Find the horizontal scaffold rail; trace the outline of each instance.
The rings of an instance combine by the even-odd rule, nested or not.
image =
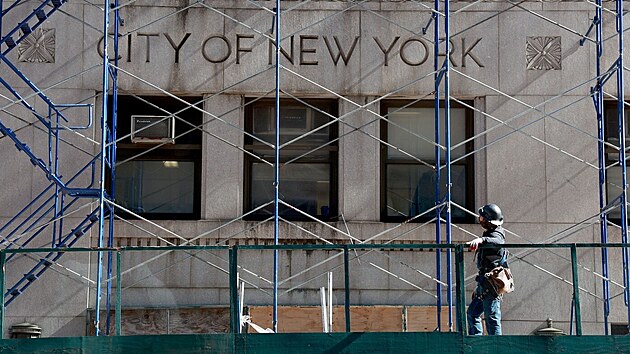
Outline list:
[[[179,246],[150,246],[96,247],[92,248],[66,247],[15,249],[0,249],[0,289],[4,294],[5,290],[4,278],[6,280],[5,267],[8,255],[12,254],[41,253],[56,254],[84,252],[100,252],[115,253],[117,259],[116,263],[120,265],[120,260],[123,253],[149,251],[154,252],[180,250],[222,250],[229,253],[229,272],[231,331],[235,333],[240,333],[240,323],[239,312],[236,310],[240,303],[239,294],[239,266],[239,251],[249,250],[310,251],[314,250],[331,251],[341,251],[344,255],[344,287],[345,297],[344,306],[348,315],[350,303],[350,294],[352,290],[349,285],[352,272],[349,260],[350,250],[365,250],[369,249],[388,250],[413,250],[432,249],[455,250],[456,285],[455,290],[457,299],[453,305],[456,309],[457,319],[457,331],[462,332],[465,327],[466,289],[466,282],[464,276],[464,255],[467,251],[467,247],[459,242],[448,244],[348,244],[304,245],[268,245],[198,246],[191,245]],[[630,245],[623,243],[565,243],[543,244],[504,244],[499,247],[532,249],[549,248],[559,248],[570,249],[571,253],[573,297],[574,303],[576,334],[582,335],[581,323],[578,277],[578,266],[577,249],[596,248],[620,248],[627,249]],[[119,288],[122,271],[119,265],[114,276]],[[0,305],[0,321],[4,320],[5,303]],[[350,332],[350,317],[346,316],[346,332]],[[120,309],[120,297],[116,296],[116,308]],[[481,248],[491,248],[496,246],[482,244]],[[2,329],[4,325],[0,322],[0,334]],[[115,326],[120,329],[120,321]],[[121,316],[116,316],[118,322]]]

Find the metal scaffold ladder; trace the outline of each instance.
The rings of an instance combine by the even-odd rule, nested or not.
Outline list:
[[[60,155],[61,134],[66,131],[73,133],[92,128],[93,120],[93,105],[84,103],[68,104],[56,104],[6,56],[66,4],[68,0],[42,0],[37,6],[5,33],[0,31],[0,61],[31,90],[29,95],[20,94],[9,82],[6,70],[0,77],[0,82],[15,99],[12,104],[19,104],[32,114],[48,136],[48,158],[39,157],[16,133],[22,128],[13,129],[4,123],[0,113],[0,132],[7,138],[12,140],[17,151],[22,152],[36,169],[43,173],[49,184],[29,203],[12,218],[0,228],[1,238],[0,243],[3,248],[27,248],[33,240],[46,231],[52,231],[51,246],[57,248],[71,248],[96,225],[98,224],[99,246],[103,246],[104,221],[109,218],[110,246],[113,235],[113,207],[103,201],[111,197],[105,188],[105,169],[113,170],[111,157],[115,155],[115,145],[108,142],[115,140],[115,134],[107,127],[107,111],[100,120],[102,133],[100,153],[94,157],[71,178],[65,180],[59,172],[65,161]],[[4,293],[4,300],[2,306],[8,306],[63,256],[64,251],[46,253],[41,259],[34,257],[35,265]],[[91,211],[74,227],[64,232],[63,221],[67,215],[75,214],[78,210],[73,210],[80,199],[93,200],[88,206],[98,202],[98,208],[91,207]],[[14,14],[22,6],[28,6],[27,1],[17,0],[5,8],[1,8],[4,2],[0,2],[0,28],[7,25],[7,18],[15,18]],[[88,109],[88,123],[84,125],[73,125],[63,112],[73,108]],[[42,114],[27,100],[34,97],[43,101],[48,111]],[[108,25],[109,1],[105,1],[105,30]],[[113,75],[106,56],[106,63],[103,76]],[[77,187],[73,185],[86,176],[88,181],[87,185]],[[100,278],[103,258],[99,257],[98,272]],[[108,281],[108,299],[109,300],[112,282]],[[111,277],[111,252],[108,269]],[[97,314],[99,313],[100,301],[96,301]],[[104,91],[107,91],[108,83],[104,80]],[[16,254],[6,257],[8,261]],[[107,105],[106,94],[103,105]],[[101,296],[99,285],[97,295]],[[80,211],[85,206],[78,206]],[[99,170],[100,176],[96,175]]]

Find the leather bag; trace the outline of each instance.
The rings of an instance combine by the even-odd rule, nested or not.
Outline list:
[[[509,268],[499,266],[486,273],[485,275],[488,281],[492,286],[498,295],[510,293],[514,290],[514,282],[512,274]]]

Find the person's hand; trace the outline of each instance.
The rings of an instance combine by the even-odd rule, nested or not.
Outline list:
[[[477,238],[465,243],[468,245],[469,249],[474,251],[475,250],[477,249],[480,244],[482,244],[483,240],[482,238]]]

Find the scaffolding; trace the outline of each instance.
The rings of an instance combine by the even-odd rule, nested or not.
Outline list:
[[[148,6],[140,0],[103,2],[55,0],[0,1],[0,57],[3,67],[0,82],[4,87],[0,119],[1,142],[11,140],[21,159],[27,158],[47,181],[42,190],[0,226],[3,249],[39,247],[44,243],[60,248],[74,247],[85,234],[94,233],[99,248],[114,247],[115,227],[121,223],[147,225],[164,231],[184,246],[231,226],[256,211],[273,206],[273,215],[255,225],[273,222],[273,245],[280,245],[281,221],[308,233],[321,243],[333,243],[281,217],[280,208],[289,208],[311,222],[354,242],[367,244],[379,237],[391,242],[398,237],[395,233],[401,226],[426,218],[418,227],[435,227],[435,244],[453,244],[453,228],[470,238],[474,236],[466,227],[452,222],[453,209],[475,217],[477,211],[453,202],[452,166],[458,161],[483,152],[505,138],[519,134],[586,167],[598,169],[599,213],[544,238],[546,243],[558,242],[598,222],[601,244],[609,243],[609,228],[620,228],[621,243],[628,244],[626,135],[624,76],[628,69],[624,63],[624,13],[622,0],[614,0],[614,9],[600,0],[579,2],[579,6],[589,6],[594,14],[590,23],[578,23],[581,28],[573,28],[547,16],[542,3],[537,7],[526,1],[483,2],[405,1],[404,6],[416,8],[417,22],[413,30],[392,19],[385,14],[400,5],[400,1],[341,1],[330,5],[316,21],[292,26],[293,32],[284,34],[283,17],[309,6],[318,9],[317,1],[242,1],[235,6],[257,11],[273,18],[271,29],[256,26],[229,11],[231,2],[200,0],[180,2],[158,17],[122,32],[124,11],[135,6]],[[211,118],[188,131],[199,131],[263,164],[269,161],[207,128],[207,123],[216,122],[230,130],[273,149],[273,197],[264,204],[192,237],[186,237],[122,205],[116,200],[117,144],[130,136],[117,136],[117,123],[119,87],[132,85],[119,83],[119,76],[148,90],[170,98]],[[309,151],[287,162],[281,162],[280,150],[314,133],[309,131],[287,142],[281,142],[281,99],[290,98],[306,105],[310,104],[283,82],[303,81],[326,95],[352,107],[349,113],[337,116],[321,111],[331,123],[346,127],[354,134],[362,134],[431,168],[434,173],[434,205],[361,240],[327,222],[302,211],[281,198],[282,168],[314,151]],[[153,24],[185,14],[192,9],[207,11],[219,16],[227,23],[259,35],[271,48],[269,64],[261,71],[247,73],[211,96],[240,91],[262,93],[223,114],[217,114],[198,106],[203,102],[187,102],[174,92],[161,88],[157,79],[136,74],[121,62],[120,41],[126,37],[130,46],[132,35]],[[551,24],[564,33],[570,33],[580,46],[591,45],[595,48],[595,75],[536,104],[531,104],[452,66],[453,38],[512,10]],[[432,44],[433,68],[362,104],[357,103],[312,77],[282,63],[293,57],[293,36],[352,11],[369,14],[402,31]],[[102,39],[97,46],[102,55],[101,62],[55,82],[23,69],[12,57],[21,44],[29,41],[46,20],[62,15],[100,33]],[[432,98],[434,104],[434,136],[416,136],[433,146],[435,163],[428,163],[368,130],[367,125],[390,121],[388,115],[373,111],[370,106],[389,98],[400,98],[400,91],[433,77],[433,91],[409,98],[413,103]],[[452,249],[435,250],[435,276],[416,269],[434,281],[438,329],[454,329],[453,307]],[[553,120],[597,143],[597,165],[551,142],[526,132],[529,126],[545,119]],[[273,144],[223,118],[231,112],[245,110],[252,101],[274,96],[275,132]],[[502,119],[452,94],[451,74],[525,109],[516,115]],[[622,284],[611,279],[608,248],[601,249],[601,273],[579,265],[602,281],[602,295],[588,294],[602,302],[604,333],[609,333],[611,283],[622,290],[630,323],[628,248],[621,248]],[[114,259],[110,251],[98,253],[94,285],[95,335],[101,334],[100,307],[104,304],[108,314],[111,307]],[[51,267],[66,267],[59,262],[64,252],[58,251],[33,260],[35,265],[5,291],[3,306],[8,306]],[[101,92],[69,104],[59,104],[47,94],[56,87],[77,78],[93,78],[99,70]],[[451,102],[465,107],[484,119],[494,124],[455,144],[452,140]],[[597,122],[597,136],[557,116],[562,110],[591,97]],[[617,145],[607,141],[604,98],[616,101]],[[101,28],[62,9],[77,3],[100,13]],[[273,261],[273,330],[277,331],[279,256],[275,249]],[[46,149],[28,147],[28,138],[20,133],[33,128],[42,131],[48,138]],[[589,93],[551,112],[544,107],[565,95],[583,92],[589,86]],[[452,32],[452,21],[480,7],[482,16]],[[79,169],[65,154],[67,146],[91,156]],[[238,86],[267,76],[272,69],[275,88],[270,91],[263,83],[254,89]],[[363,126],[355,126],[346,119],[354,112],[366,112],[374,118]],[[528,260],[530,251],[514,254],[516,258],[560,280],[564,279]],[[619,168],[619,183],[612,198],[607,177]],[[474,150],[454,158],[451,154],[455,149],[476,142]],[[541,117],[518,127],[517,120],[532,113]],[[489,143],[484,140],[500,127],[508,130]],[[178,43],[167,37],[177,56],[187,37]],[[335,60],[347,62],[351,54],[343,53],[337,42],[339,54]],[[606,68],[605,44],[613,54],[612,64]],[[535,243],[513,230],[506,231],[526,243]],[[620,225],[611,222],[608,217],[611,212],[619,213]],[[386,49],[378,42],[387,66],[387,56],[395,42]],[[100,118],[92,118],[95,100],[99,102]],[[445,303],[448,313],[448,324],[442,324],[442,309]],[[170,118],[181,114],[156,107]],[[608,82],[615,75],[617,90],[610,90]],[[541,58],[549,43],[543,43],[537,56]],[[248,48],[236,47],[236,63],[240,52],[246,53]],[[84,118],[79,123],[72,113],[78,110]],[[610,164],[609,151],[615,151],[618,157]],[[397,127],[408,134],[417,135],[414,131],[404,127]],[[550,4],[561,11],[566,2]],[[324,148],[334,142],[326,141],[313,150]],[[148,63],[150,33],[146,35]],[[278,45],[291,39],[290,48]],[[231,234],[247,233],[248,226]],[[255,270],[240,270],[256,276]],[[120,217],[119,210],[132,218]],[[105,329],[109,335],[109,315]],[[50,241],[42,241],[46,235],[51,235]],[[338,141],[349,135],[339,134]]]

